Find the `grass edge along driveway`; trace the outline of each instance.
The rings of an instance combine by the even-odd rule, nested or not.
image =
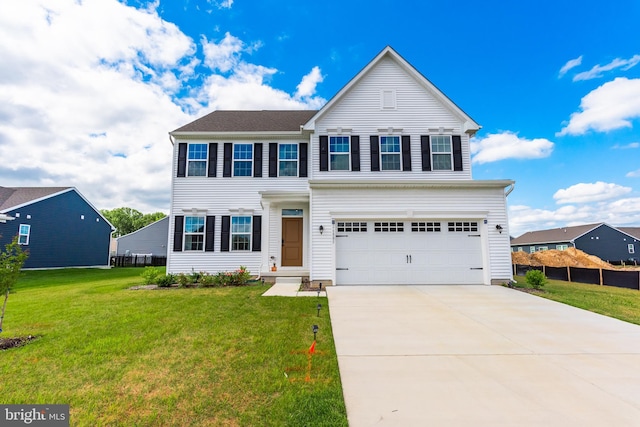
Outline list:
[[[25,272],[8,303],[3,337],[35,334],[39,338],[25,346],[0,352],[0,371],[2,375],[2,401],[6,404],[67,403],[71,409],[71,424],[75,426],[90,425],[263,426],[347,426],[347,421],[326,298],[261,297],[267,286],[228,288],[149,290],[128,291],[129,286],[141,284],[140,269],[125,268],[109,270],[79,269]],[[319,325],[316,352],[309,363],[308,349],[313,341],[312,324]],[[322,304],[319,318],[316,306]]]

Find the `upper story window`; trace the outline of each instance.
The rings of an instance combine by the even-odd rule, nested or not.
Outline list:
[[[187,169],[187,176],[206,176],[207,162],[207,154],[208,144],[188,144]]]
[[[330,170],[350,170],[350,151],[349,136],[331,136],[329,140]]]
[[[280,144],[278,148],[279,148],[279,176],[291,176],[295,177],[298,173],[298,144]]]
[[[27,245],[29,244],[30,230],[30,225],[26,224],[22,224],[19,227],[18,245]]]
[[[233,176],[252,176],[253,144],[233,144]]]
[[[431,149],[433,170],[452,170],[452,156],[453,154],[452,149],[451,136],[447,135],[433,135],[431,138]]]
[[[186,216],[184,226],[184,251],[202,251],[204,247],[205,222],[205,218],[200,216]]]
[[[251,251],[252,220],[252,216],[240,216],[231,218],[231,251]]]
[[[380,143],[381,170],[395,170],[397,171],[401,170],[401,153],[400,136],[380,136]]]

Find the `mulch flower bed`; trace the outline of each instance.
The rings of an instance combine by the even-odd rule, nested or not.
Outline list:
[[[35,336],[29,335],[28,336],[11,338],[0,338],[0,350],[4,350],[12,348],[19,347],[25,345],[36,338]]]

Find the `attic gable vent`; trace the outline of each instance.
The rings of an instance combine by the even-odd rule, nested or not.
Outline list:
[[[396,110],[396,90],[381,90],[381,109],[386,110]]]

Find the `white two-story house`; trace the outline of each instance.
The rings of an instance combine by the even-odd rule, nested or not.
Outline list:
[[[512,180],[474,180],[471,173],[470,138],[481,127],[390,47],[385,48],[319,111],[215,111],[170,133],[174,149],[168,261],[167,272],[230,271],[246,265],[253,275],[264,277],[299,276],[324,285],[383,284],[487,284],[504,282],[512,278],[506,199],[514,184]]]

